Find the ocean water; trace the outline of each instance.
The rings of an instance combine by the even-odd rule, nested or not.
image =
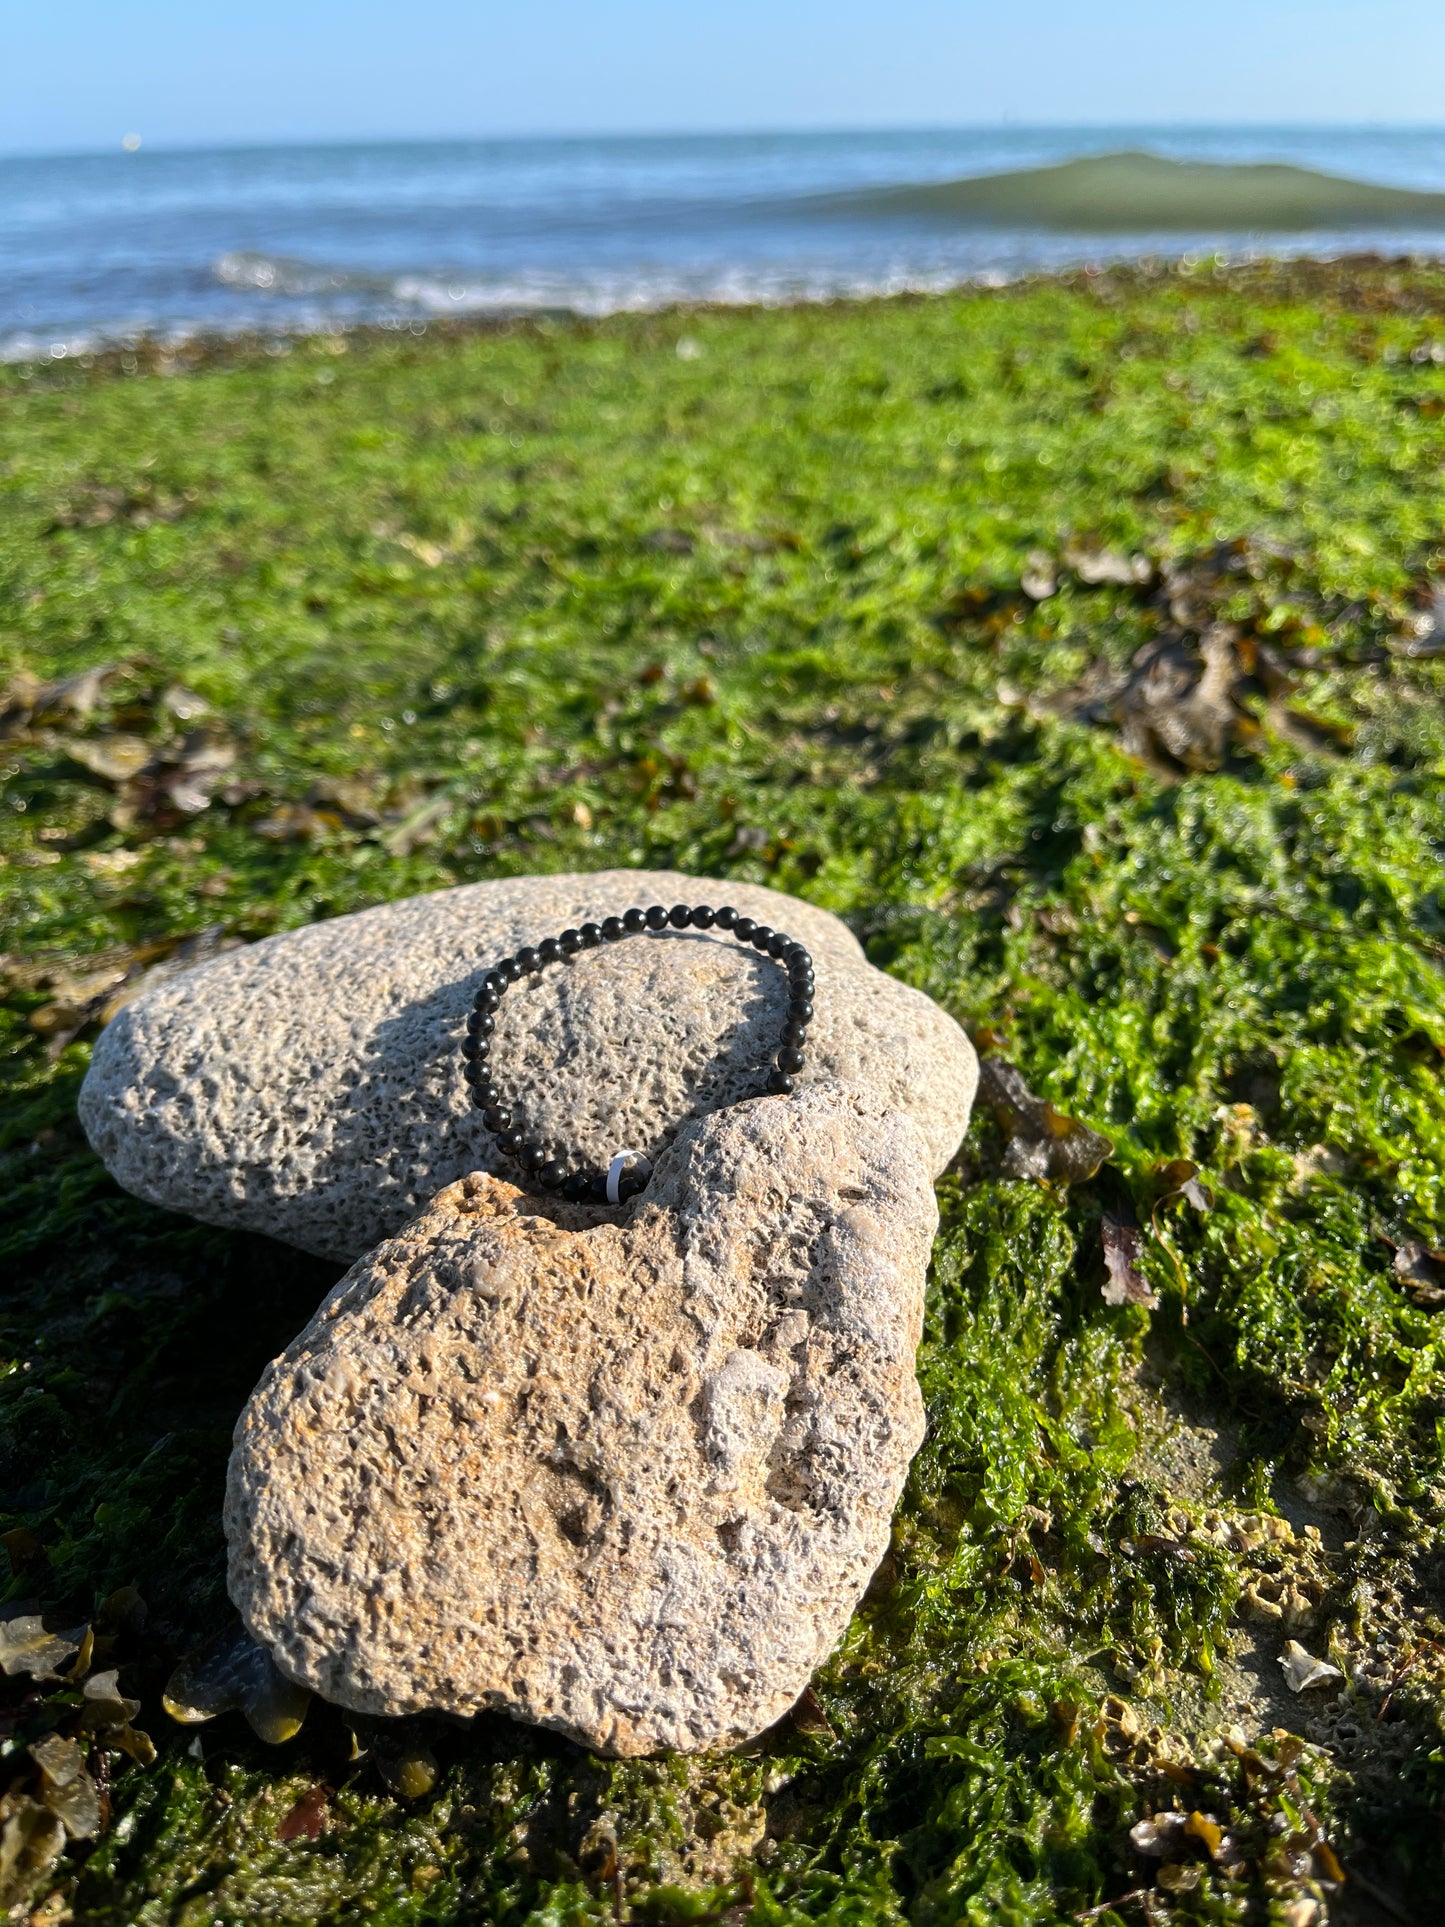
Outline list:
[[[404,325],[435,316],[535,310],[599,313],[691,302],[776,302],[939,287],[1077,263],[1204,252],[1445,253],[1445,131],[1160,130],[1123,128],[401,143],[0,158],[0,355],[64,354],[125,335],[326,328],[366,321]],[[1106,155],[1112,163],[1071,169],[1063,164]]]

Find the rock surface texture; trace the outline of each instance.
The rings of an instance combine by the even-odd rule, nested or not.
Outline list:
[[[485,1173],[452,1185],[403,1231],[353,1267],[299,1338],[266,1371],[237,1428],[226,1503],[230,1592],[248,1627],[285,1673],[337,1703],[369,1714],[500,1709],[618,1755],[727,1746],[760,1732],[788,1709],[841,1634],[888,1541],[891,1515],[924,1425],[914,1368],[935,1212],[926,1147],[911,1120],[850,1093],[820,1088],[752,1100],[689,1125],[664,1153],[648,1191],[620,1211],[544,1203]]]
[[[965,1033],[928,998],[871,967],[847,927],[829,914],[769,889],[667,873],[620,871],[480,883],[398,902],[268,939],[160,985],[126,1007],[99,1037],[79,1105],[88,1138],[122,1186],[151,1201],[213,1223],[260,1231],[324,1256],[351,1260],[400,1226],[444,1185],[475,1169],[506,1171],[505,1160],[468,1100],[459,1051],[469,1001],[485,967],[523,944],[637,905],[725,901],[807,944],[816,961],[815,1015],[802,1082],[841,1083],[913,1116],[923,1134],[935,1175],[949,1162],[967,1127],[978,1067]],[[527,980],[502,1000],[493,1066],[536,1137],[558,1140],[597,1164],[624,1146],[655,1155],[684,1122],[759,1091],[786,1011],[786,982],[775,963],[719,934],[688,931],[623,941]]]

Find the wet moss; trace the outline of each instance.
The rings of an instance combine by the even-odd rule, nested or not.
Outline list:
[[[921,301],[295,343],[140,352],[127,363],[0,371],[0,588],[3,970],[0,1472],[14,1600],[86,1621],[123,1584],[149,1604],[110,1658],[161,1752],[147,1767],[87,1742],[110,1805],[100,1838],[14,1872],[7,1901],[102,1921],[1099,1921],[1347,1918],[1362,1891],[1422,1920],[1440,1875],[1443,1431],[1442,1227],[1445,675],[1445,275],[1405,263],[1089,276]],[[150,969],[359,905],[479,876],[635,862],[777,883],[848,917],[878,962],[938,998],[1041,1099],[1112,1141],[1109,1160],[1073,1185],[1006,1176],[1007,1134],[984,1112],[946,1179],[920,1371],[931,1419],[887,1557],[840,1651],[789,1721],[737,1759],[611,1764],[501,1721],[362,1733],[319,1706],[287,1747],[265,1749],[235,1716],[183,1731],[159,1707],[171,1664],[226,1621],[218,1499],[231,1425],[260,1367],[308,1317],[336,1269],[167,1216],[116,1192],[76,1131],[73,1102],[98,1022]],[[33,1743],[76,1722],[79,1688],[16,1676],[3,1687],[7,1785],[38,1812]],[[1145,1304],[1107,1303],[1104,1220],[1136,1227]],[[1278,1662],[1289,1637],[1339,1668],[1344,1681],[1292,1695]]]

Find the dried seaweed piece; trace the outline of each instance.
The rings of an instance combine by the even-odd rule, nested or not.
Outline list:
[[[63,726],[86,721],[95,710],[108,683],[121,673],[126,665],[117,663],[96,666],[64,678],[45,681],[24,670],[16,674],[0,696],[0,738],[15,735],[36,724],[55,723]]]
[[[41,1770],[43,1799],[47,1807],[61,1821],[71,1840],[92,1839],[100,1832],[103,1820],[101,1794],[86,1766],[84,1753],[78,1741],[53,1733],[28,1749]]]
[[[67,1662],[73,1661],[89,1637],[89,1626],[62,1631],[47,1631],[41,1615],[21,1614],[0,1623],[0,1670],[10,1677],[20,1672],[41,1680],[60,1678]]]
[[[1137,1268],[1137,1260],[1142,1252],[1143,1241],[1137,1226],[1106,1213],[1100,1230],[1108,1278],[1101,1291],[1105,1302],[1115,1306],[1128,1304],[1157,1308],[1158,1298]]]
[[[1342,1670],[1312,1655],[1296,1641],[1291,1639],[1286,1642],[1279,1664],[1292,1691],[1298,1693],[1343,1678]]]
[[[83,1684],[80,1725],[82,1731],[100,1731],[127,1726],[141,1707],[141,1701],[122,1695],[118,1683],[118,1668],[92,1674]]]
[[[1063,560],[1082,584],[1092,587],[1108,585],[1138,587],[1148,584],[1154,577],[1154,567],[1145,556],[1107,549],[1071,544],[1063,551]]]
[[[1113,1141],[1058,1111],[1051,1102],[1032,1094],[1018,1068],[1000,1057],[985,1057],[980,1064],[980,1095],[1008,1135],[1002,1166],[1003,1175],[1065,1184],[1083,1181],[1093,1176],[1113,1151]]]
[[[132,734],[117,733],[111,735],[75,741],[67,745],[66,753],[71,760],[106,783],[119,788],[127,784],[151,763],[153,752],[152,745],[145,739]]]
[[[8,1910],[23,1900],[33,1884],[56,1865],[66,1844],[66,1831],[61,1821],[43,1801],[14,1790],[0,1800],[0,1905]]]
[[[1235,648],[1238,633],[1229,625],[1215,624],[1193,645],[1181,638],[1168,638],[1146,645],[1135,657],[1131,674],[1112,704],[1122,748],[1148,763],[1163,758],[1190,771],[1218,769],[1230,738],[1243,717],[1232,698],[1241,674]]]
[[[255,1733],[268,1744],[279,1744],[293,1737],[303,1723],[312,1694],[284,1677],[267,1651],[257,1644],[238,1621],[218,1634],[196,1653],[185,1656],[174,1670],[163,1695],[164,1710],[180,1724],[200,1724],[232,1710],[240,1710]]]

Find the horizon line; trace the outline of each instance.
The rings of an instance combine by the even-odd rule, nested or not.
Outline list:
[[[1188,120],[1010,121],[845,124],[822,126],[736,126],[712,128],[421,134],[275,135],[205,141],[160,137],[152,141],[140,130],[119,134],[108,145],[0,149],[0,162],[84,160],[118,157],[129,162],[147,153],[169,155],[265,152],[293,148],[326,149],[659,142],[759,139],[828,139],[918,134],[974,135],[1233,134],[1445,134],[1445,121]],[[123,143],[139,134],[139,146],[128,150]]]

